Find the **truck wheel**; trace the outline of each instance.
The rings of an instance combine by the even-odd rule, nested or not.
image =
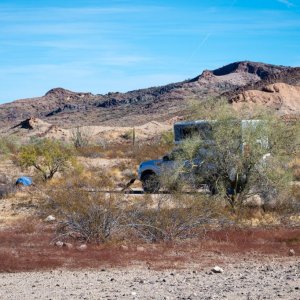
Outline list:
[[[208,183],[207,181],[207,186],[211,195],[215,195],[218,194],[218,190],[216,184],[216,182],[214,181],[209,181]]]
[[[159,191],[160,187],[160,185],[158,177],[156,174],[152,173],[153,174],[146,174],[142,176],[142,184],[144,192],[149,193],[154,193]]]

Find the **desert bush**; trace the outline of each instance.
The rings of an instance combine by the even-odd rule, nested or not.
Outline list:
[[[291,167],[293,171],[294,179],[300,181],[300,155],[298,155],[291,163]]]
[[[18,151],[19,145],[18,141],[16,138],[9,136],[11,137],[1,137],[0,140],[0,155],[5,155],[14,154]]]
[[[101,243],[111,238],[116,234],[119,234],[123,223],[124,211],[120,202],[113,196],[106,197],[98,194],[92,194],[85,192],[81,192],[71,199],[67,201],[67,206],[60,206],[64,215],[64,221],[61,222],[58,230],[59,236],[75,237],[86,241],[87,242],[92,242]]]
[[[65,237],[66,238],[75,237],[90,242],[103,242],[111,238],[120,233],[120,229],[123,223],[124,213],[124,203],[121,201],[113,194],[107,195],[103,193],[99,193],[97,189],[109,189],[113,184],[110,177],[105,175],[99,176],[95,176],[95,174],[83,171],[79,173],[75,171],[73,175],[71,174],[66,178],[62,179],[56,183],[54,188],[49,191],[50,196],[50,200],[49,206],[55,209],[55,214],[59,215],[62,220],[58,228],[58,234],[59,238]]]
[[[62,192],[64,194],[57,194],[61,200],[59,201],[63,202],[68,196],[67,192],[72,186],[76,190],[77,188],[79,193],[81,189],[85,191],[96,191],[100,189],[102,190],[104,189],[108,190],[112,189],[114,185],[113,178],[109,174],[104,172],[102,169],[94,168],[85,169],[80,163],[76,162],[72,164],[72,168],[70,168],[64,173],[67,175],[56,180],[52,183],[51,181],[48,186],[51,188],[55,184],[55,190]]]
[[[161,136],[160,142],[162,145],[166,145],[170,147],[172,147],[174,144],[174,134],[172,130],[164,132],[163,132]]]
[[[72,159],[72,153],[71,149],[58,141],[54,141],[47,139],[43,139],[31,144],[29,144],[21,147],[19,153],[17,157],[17,162],[23,167],[34,167],[42,176],[45,181],[51,179],[56,172],[62,171],[68,166],[68,162]]]
[[[133,126],[132,130],[130,130],[121,135],[122,138],[126,140],[131,141],[133,146],[135,146],[136,136],[135,129]]]
[[[128,200],[125,195],[104,193],[99,191],[104,189],[109,190],[113,185],[111,177],[104,175],[96,177],[83,171],[80,174],[76,173],[60,180],[56,180],[55,185],[51,187],[49,192],[51,205],[47,205],[56,211],[52,212],[61,219],[57,233],[59,238],[78,238],[90,242],[102,243],[112,240],[131,240],[136,237],[148,242],[169,241],[197,236],[202,232],[202,228],[208,225],[223,214],[223,207],[218,200],[212,201],[205,194],[197,197],[177,194],[163,196],[160,200],[153,199],[150,194],[136,200]]]
[[[155,207],[150,206],[143,201],[139,202],[129,203],[121,200],[114,195],[105,196],[100,194],[95,194],[91,195],[81,191],[66,201],[66,205],[58,206],[64,218],[58,229],[58,234],[60,238],[64,237],[66,238],[75,237],[90,242],[102,243],[112,239],[117,239],[130,240],[133,235],[147,242],[172,241],[179,239],[184,239],[197,236],[203,232],[201,230],[216,220],[213,218],[220,217],[220,207],[216,208],[217,202],[213,202],[207,199],[182,199],[179,201],[169,200],[166,205],[159,204]]]
[[[127,222],[127,226],[133,230],[137,236],[147,242],[172,241],[179,239],[185,239],[198,236],[202,233],[204,228],[213,223],[218,217],[218,222],[225,219],[225,217],[222,204],[218,201],[212,201],[207,196],[203,195],[196,197],[177,194],[173,194],[165,197],[156,203],[151,202],[150,196],[146,196],[143,201],[132,206],[128,213]]]
[[[282,192],[279,198],[273,206],[271,205],[270,207],[266,207],[267,210],[269,210],[273,211],[282,216],[299,216],[300,210],[300,187],[299,183],[292,183],[291,186],[291,192]]]
[[[0,153],[1,155],[5,155],[9,153],[9,149],[6,142],[2,137],[0,140]]]
[[[91,141],[93,133],[87,128],[77,127],[71,130],[71,141],[75,148],[80,148],[85,147],[89,145]]]
[[[77,155],[85,157],[94,158],[100,158],[104,156],[104,150],[102,146],[94,145],[86,145],[88,146],[84,146],[76,148]]]
[[[182,192],[185,185],[184,182],[181,177],[184,169],[182,166],[178,165],[175,169],[165,170],[158,178],[159,184],[161,189],[171,192]]]
[[[221,196],[225,197],[233,209],[242,204],[252,195],[259,195],[266,202],[279,196],[281,191],[290,189],[292,177],[290,168],[287,167],[289,162],[299,151],[299,123],[288,123],[268,112],[257,112],[251,116],[238,114],[228,104],[220,102],[212,103],[208,101],[204,106],[198,109],[200,118],[208,115],[212,123],[211,141],[203,139],[199,136],[194,136],[183,143],[177,159],[191,161],[192,165],[196,158],[202,162],[195,173],[202,182],[213,182],[214,188]],[[259,119],[260,121],[241,129],[241,122],[243,118]]]
[[[8,195],[14,191],[14,189],[12,185],[4,185],[0,184],[0,199],[7,197]]]

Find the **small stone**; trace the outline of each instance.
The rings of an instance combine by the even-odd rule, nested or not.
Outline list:
[[[121,250],[128,251],[129,249],[129,247],[125,245],[121,245],[120,248]]]
[[[60,248],[62,248],[64,246],[64,242],[60,241],[58,241],[55,243],[55,247],[56,246]]]
[[[289,252],[289,256],[295,256],[295,250],[294,249],[290,249]]]
[[[144,252],[145,250],[145,248],[141,246],[137,246],[136,250],[139,252]]]
[[[79,246],[78,245],[77,250],[81,251],[85,251],[87,249],[87,245],[85,244],[83,244]]]
[[[224,271],[221,267],[217,266],[214,267],[214,269],[213,267],[211,271],[214,273],[223,273]]]
[[[69,243],[64,243],[64,247],[65,245],[67,249],[73,249],[73,244]]]
[[[132,297],[133,296],[136,296],[137,293],[135,292],[131,292]]]
[[[53,216],[53,215],[50,215],[46,217],[44,221],[46,222],[50,222],[48,223],[53,222],[57,219]]]

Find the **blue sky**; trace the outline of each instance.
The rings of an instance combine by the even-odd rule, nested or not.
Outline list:
[[[90,92],[97,94],[112,91],[125,91],[175,82],[197,76],[205,69],[213,69],[235,61],[246,60],[293,66],[300,66],[300,0],[190,0],[184,1],[168,0],[162,1],[148,0],[144,1],[130,0],[52,0],[36,1],[0,0],[0,104],[17,99],[44,95],[50,88],[61,87],[75,91]]]

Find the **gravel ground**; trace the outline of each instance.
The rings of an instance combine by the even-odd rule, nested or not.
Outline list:
[[[155,271],[144,268],[108,269],[72,271],[61,270],[42,272],[20,273],[0,273],[0,299],[111,299],[248,299],[300,299],[300,261],[295,257],[287,260],[271,260],[264,264],[260,263],[243,262],[227,265],[222,265],[224,272],[220,274],[215,274],[208,268],[197,271],[197,267],[183,270],[173,270]]]

